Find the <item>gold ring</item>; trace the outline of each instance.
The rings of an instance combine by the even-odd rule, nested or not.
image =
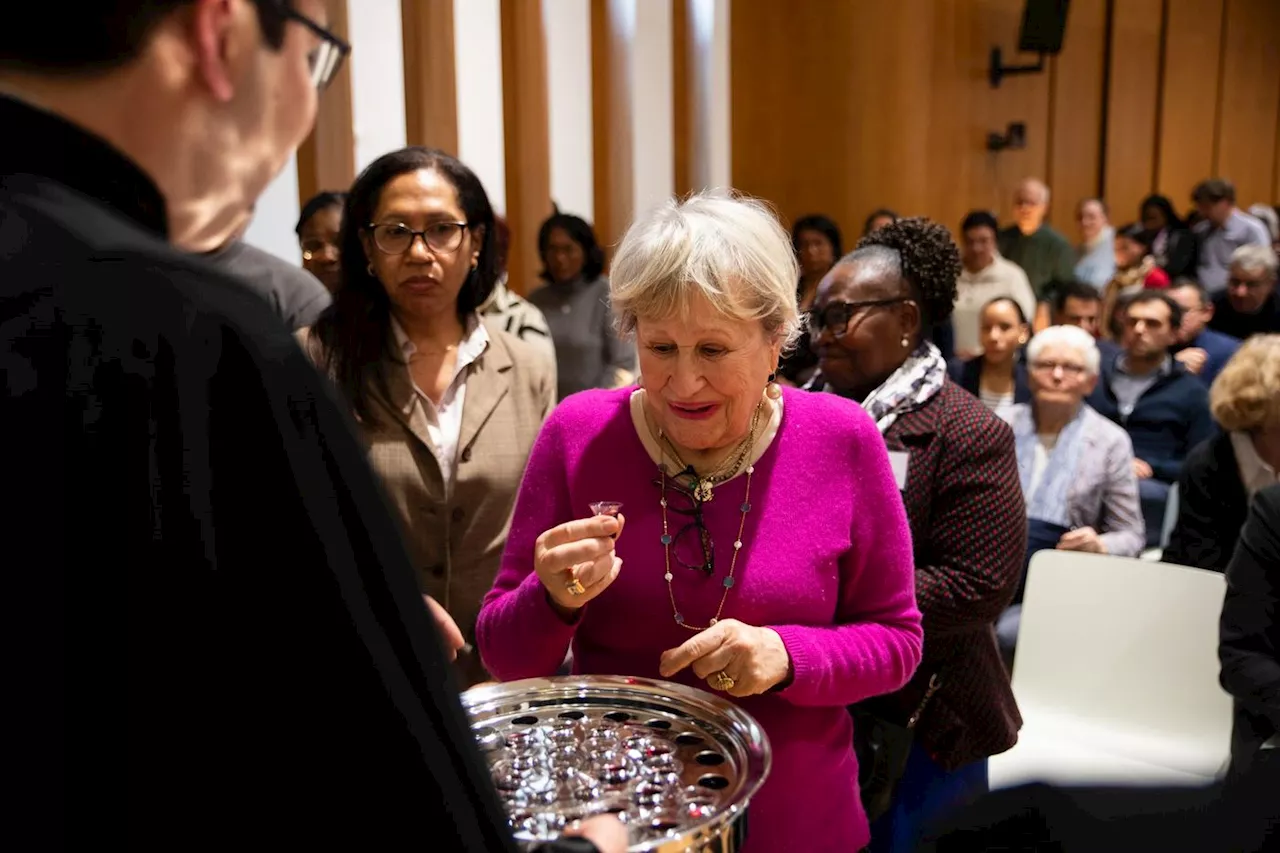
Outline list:
[[[579,596],[584,594],[586,590],[579,579],[574,578],[566,584],[565,588],[569,595],[574,596]]]
[[[713,686],[717,689],[723,692],[727,692],[735,686],[736,681],[722,670],[717,672],[713,675]]]

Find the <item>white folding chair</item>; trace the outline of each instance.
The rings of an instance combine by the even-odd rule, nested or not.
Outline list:
[[[1218,684],[1218,622],[1225,591],[1223,574],[1136,559],[1048,550],[1034,555],[1027,579],[1012,684],[1025,723],[1016,747],[990,761],[991,787],[1008,787],[1032,781],[1063,783],[1205,784],[1224,770],[1229,756],[1232,701]]]

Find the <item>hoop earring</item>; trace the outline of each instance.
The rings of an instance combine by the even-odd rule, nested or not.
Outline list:
[[[778,400],[782,395],[782,391],[776,380],[777,376],[776,373],[771,373],[768,378],[765,392],[767,397],[772,400]]]
[[[366,268],[367,272],[370,277],[376,278],[376,274],[371,263],[369,263]]]

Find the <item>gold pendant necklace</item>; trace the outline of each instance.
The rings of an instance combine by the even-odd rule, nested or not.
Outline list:
[[[684,462],[674,444],[662,429],[658,429],[658,437],[683,472],[689,472],[693,478],[693,495],[698,502],[703,503],[712,501],[714,497],[713,488],[718,484],[732,479],[747,460],[755,443],[760,416],[765,404],[762,399],[754,410],[748,435],[741,442],[730,464],[704,476],[699,476],[693,467]]]

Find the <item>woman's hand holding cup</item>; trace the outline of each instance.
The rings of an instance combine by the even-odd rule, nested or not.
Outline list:
[[[620,571],[623,562],[615,554],[616,540],[625,525],[625,520],[620,514],[616,516],[599,515],[586,519],[579,519],[556,526],[539,536],[535,545],[535,571],[553,603],[565,614],[571,615],[608,588]]]

